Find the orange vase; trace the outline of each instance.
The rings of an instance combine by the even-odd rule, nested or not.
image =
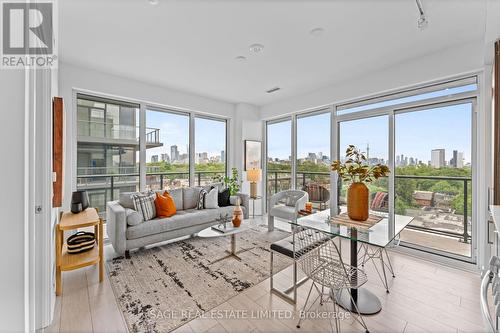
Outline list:
[[[238,227],[241,225],[243,213],[239,203],[239,199],[238,199],[237,203],[237,207],[236,205],[233,212],[233,218],[232,220],[233,226],[237,228]]]
[[[357,182],[351,184],[348,189],[347,194],[347,201],[348,215],[350,219],[358,221],[366,221],[369,216],[369,204],[368,206],[369,191],[368,187],[362,182]]]

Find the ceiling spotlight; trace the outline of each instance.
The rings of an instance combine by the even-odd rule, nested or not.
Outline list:
[[[424,11],[422,1],[420,0],[416,0],[416,4],[419,12],[419,18],[417,22],[417,24],[418,28],[422,30],[426,28],[428,25],[428,21]]]
[[[235,60],[239,62],[243,62],[247,59],[246,58],[245,56],[239,56],[235,57]]]
[[[255,43],[257,44],[253,44],[249,46],[249,48],[250,52],[255,53],[259,53],[263,51],[264,47],[263,45],[259,44]]]
[[[311,30],[310,29],[310,34],[315,37],[318,37],[323,35],[325,31],[323,28],[319,27],[318,27],[316,28],[315,28]]]
[[[159,0],[148,0],[148,2],[152,5],[157,5],[159,2]]]

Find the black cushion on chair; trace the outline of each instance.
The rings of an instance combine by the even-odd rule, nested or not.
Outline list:
[[[293,243],[294,237],[293,235],[286,238],[271,244],[270,249],[283,255],[289,257],[293,259],[294,258],[294,247]],[[321,242],[319,242],[309,249],[309,251],[324,243],[335,236],[331,236],[323,235]],[[297,244],[295,251],[298,252],[297,257],[299,257],[306,252]],[[301,237],[301,232],[295,234],[295,237]],[[314,231],[317,232],[319,231]]]

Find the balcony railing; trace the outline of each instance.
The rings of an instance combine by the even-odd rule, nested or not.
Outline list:
[[[89,194],[90,205],[98,208],[101,216],[105,219],[106,202],[119,199],[120,192],[139,191],[139,173],[134,170],[134,172],[117,174],[100,174],[95,169],[93,174],[81,174],[77,175],[77,188],[80,190],[87,190]],[[170,189],[189,186],[189,172],[146,172],[146,187],[151,190]],[[225,171],[195,171],[195,185],[201,186],[215,182],[217,177],[225,175]],[[88,170],[85,172],[89,173],[92,171]]]
[[[101,122],[82,120],[78,120],[78,136],[82,136],[105,139],[130,140],[139,141],[139,126],[109,123],[107,122]],[[146,144],[159,144],[160,142],[159,129],[155,128],[146,128]]]
[[[470,241],[471,208],[471,177],[395,175],[396,185],[396,213],[406,215],[415,216],[415,220],[408,228],[457,238],[466,243]],[[276,193],[282,190],[291,189],[291,171],[272,171],[267,172],[267,186],[268,194]],[[330,181],[330,172],[311,172],[297,171],[297,188],[301,188],[307,184],[314,183],[322,186],[331,192]],[[339,205],[346,204],[344,192],[348,186],[339,186]],[[427,201],[414,198],[417,192],[424,192],[429,197]],[[443,191],[427,191],[428,188],[432,189],[442,187]]]

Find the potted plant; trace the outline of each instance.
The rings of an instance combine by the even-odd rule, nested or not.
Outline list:
[[[231,196],[233,196],[237,194],[240,189],[240,182],[238,179],[238,172],[237,168],[232,168],[232,172],[231,177],[225,176],[224,177],[220,176],[216,178],[217,180],[222,182],[227,189],[228,187]]]
[[[370,183],[375,180],[389,175],[390,171],[387,166],[382,164],[368,165],[366,156],[353,145],[349,145],[346,151],[346,161],[342,163],[338,160],[333,162],[331,167],[333,171],[337,172],[339,176],[342,180],[350,183],[347,193],[347,199],[348,215],[352,220],[365,221],[368,219],[369,213],[368,201],[369,195],[369,190],[365,183]]]

